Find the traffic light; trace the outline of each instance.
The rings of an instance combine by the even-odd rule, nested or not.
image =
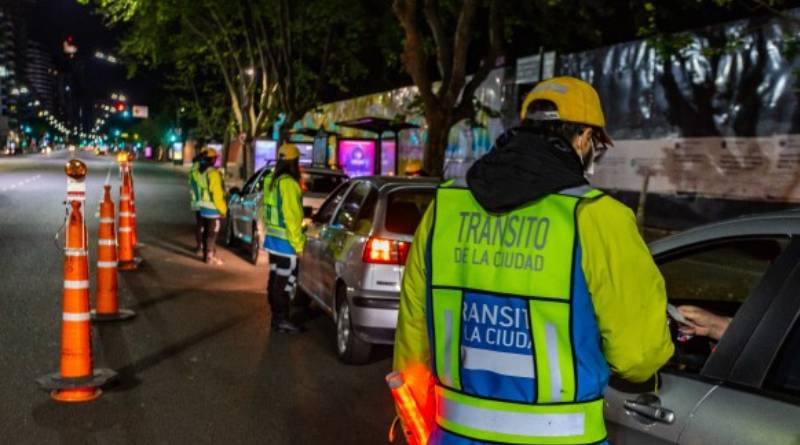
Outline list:
[[[126,111],[126,104],[120,101],[115,104],[115,110],[118,112],[122,112]]]

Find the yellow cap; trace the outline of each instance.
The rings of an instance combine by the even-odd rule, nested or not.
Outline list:
[[[296,145],[287,143],[282,145],[281,146],[278,151],[278,159],[288,160],[292,160],[300,158],[300,152]]]
[[[217,150],[213,148],[208,147],[204,149],[205,156],[211,158],[215,158],[219,155],[218,154]]]
[[[529,118],[528,113],[528,108],[534,101],[541,100],[549,101],[555,104],[558,111],[542,118],[545,120],[550,119],[588,125],[599,129],[598,139],[602,142],[612,144],[611,140],[605,132],[605,120],[599,96],[595,89],[587,82],[573,77],[563,76],[541,81],[527,96],[522,106],[521,113],[521,119]]]
[[[416,160],[411,160],[406,164],[405,168],[405,172],[407,175],[410,174],[416,174],[421,172],[422,168],[422,164],[420,161]]]

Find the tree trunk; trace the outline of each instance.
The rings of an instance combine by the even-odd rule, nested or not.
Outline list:
[[[245,174],[243,180],[246,181],[254,172],[254,138],[248,133],[246,135],[244,143],[242,147],[243,161],[243,166]]]
[[[426,113],[427,129],[427,138],[425,148],[423,163],[425,171],[431,176],[436,177],[442,177],[444,170],[445,151],[447,147],[449,132],[451,125],[446,117],[438,115],[440,113]]]

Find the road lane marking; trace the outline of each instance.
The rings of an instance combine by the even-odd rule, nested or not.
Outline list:
[[[35,176],[34,176],[18,182],[9,186],[6,186],[2,188],[0,188],[0,191],[5,192],[9,190],[13,190],[19,187],[21,188],[22,186],[26,185],[31,182],[38,180],[41,176],[40,174]]]

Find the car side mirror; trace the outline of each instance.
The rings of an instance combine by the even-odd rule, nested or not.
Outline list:
[[[241,189],[240,189],[237,187],[232,187],[229,191],[229,193],[231,196],[236,195],[241,195]]]
[[[304,206],[303,208],[304,218],[312,218],[313,212],[313,211],[312,207],[308,206]]]

